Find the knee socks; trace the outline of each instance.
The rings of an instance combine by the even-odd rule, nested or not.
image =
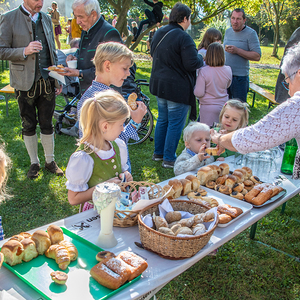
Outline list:
[[[36,133],[35,135],[31,136],[27,136],[25,135],[23,136],[25,145],[28,153],[30,157],[31,164],[39,164],[38,151],[38,141]]]
[[[51,163],[53,160],[54,162],[54,133],[53,133],[49,135],[43,134],[41,132],[40,136],[41,142],[43,146],[45,157],[46,163]]]

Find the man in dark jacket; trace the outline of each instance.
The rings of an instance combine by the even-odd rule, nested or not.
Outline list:
[[[154,25],[158,23],[161,23],[163,16],[162,10],[163,4],[164,3],[157,1],[159,0],[153,0],[153,3],[147,0],[144,0],[145,3],[153,8],[151,12],[149,9],[145,9],[145,13],[147,17],[147,19],[142,21],[141,22],[139,26],[138,30],[135,36],[133,41],[135,41],[137,39],[141,32],[145,24],[148,24],[148,27],[152,27]]]
[[[201,55],[197,53],[196,45],[193,40],[185,31],[189,26],[191,11],[187,6],[181,3],[177,3],[173,8],[170,15],[169,24],[159,29],[155,34],[152,40],[150,53],[153,58],[153,62],[150,81],[150,92],[157,97],[159,115],[155,130],[155,150],[152,159],[156,161],[163,160],[162,166],[168,168],[172,168],[176,158],[176,151],[181,134],[185,124],[188,111],[191,106],[193,109],[193,119],[196,120],[196,104],[193,92],[196,79],[196,70],[203,65],[203,60]]]

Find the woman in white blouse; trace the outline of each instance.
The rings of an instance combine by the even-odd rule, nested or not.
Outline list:
[[[289,49],[283,60],[281,68],[282,73],[285,75],[285,79],[282,83],[289,92],[290,98],[285,102],[281,104],[273,110],[262,119],[252,126],[240,129],[234,132],[227,134],[220,134],[212,129],[211,134],[212,141],[218,145],[220,149],[220,153],[224,148],[244,154],[252,152],[266,150],[295,138],[299,147],[300,143],[300,42],[293,47]],[[294,166],[294,178],[300,178],[300,153],[298,148]]]

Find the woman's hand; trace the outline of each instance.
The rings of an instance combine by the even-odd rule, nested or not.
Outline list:
[[[124,174],[126,179],[126,183],[127,182],[133,181],[133,177],[132,177],[131,173],[130,173],[127,171],[124,172]]]
[[[219,133],[213,129],[211,129],[210,132],[210,134],[212,142],[216,144],[219,150],[218,151],[217,155],[219,155],[226,149],[220,145],[220,137],[223,135]]]

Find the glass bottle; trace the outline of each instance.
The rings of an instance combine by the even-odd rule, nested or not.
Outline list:
[[[292,175],[293,174],[293,170],[295,158],[298,147],[298,146],[296,141],[294,137],[293,139],[287,142],[286,143],[283,157],[282,162],[281,168],[281,172],[288,175]]]

